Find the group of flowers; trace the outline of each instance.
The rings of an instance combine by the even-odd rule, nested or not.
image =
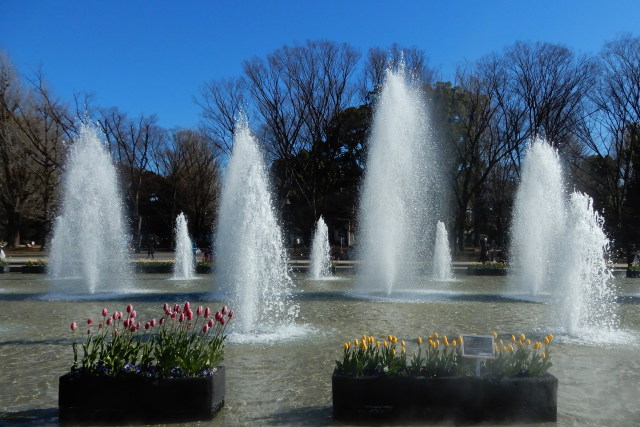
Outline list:
[[[462,352],[463,337],[450,338],[435,332],[428,336],[426,342],[419,336],[414,342],[418,345],[408,360],[408,343],[390,334],[382,341],[366,335],[344,343],[343,361],[336,361],[336,374],[354,376],[406,375],[431,377],[464,376],[475,375],[475,360],[463,357]],[[491,377],[514,376],[542,376],[551,365],[550,357],[551,353],[550,344],[554,336],[550,333],[539,341],[532,341],[521,334],[517,337],[513,334],[505,341],[494,331],[494,358],[484,360],[481,371],[483,376]]]
[[[82,358],[78,354],[78,343],[73,343],[74,361],[72,371],[94,374],[115,375],[134,373],[157,378],[186,377],[210,375],[224,358],[225,329],[235,313],[225,306],[219,311],[212,315],[210,308],[199,306],[194,313],[188,301],[183,305],[176,304],[172,307],[165,303],[162,316],[142,322],[138,319],[136,311],[130,303],[126,308],[126,313],[119,311],[109,312],[106,307],[102,311],[102,320],[87,319],[86,341],[82,345]],[[74,333],[78,328],[78,324],[72,321],[71,329]]]
[[[474,269],[505,269],[509,266],[503,261],[498,262],[484,261],[486,262],[470,264],[467,268]]]

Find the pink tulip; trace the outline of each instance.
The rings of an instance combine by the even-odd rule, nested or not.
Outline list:
[[[184,306],[184,310],[186,311],[190,309],[190,304],[187,300],[187,302],[185,302]]]
[[[224,306],[222,309],[222,315],[225,315],[226,314],[228,310],[227,306]]]
[[[171,318],[174,319],[176,318],[177,312],[175,312],[175,311],[171,313]]]
[[[137,314],[135,310],[134,310],[130,313],[130,317],[132,318],[135,318]]]
[[[228,316],[229,320],[230,319],[232,318],[234,314],[234,310],[230,310]]]
[[[219,320],[220,324],[223,325],[225,324],[225,320],[224,317],[221,317]]]
[[[90,325],[92,325],[93,321],[93,320],[92,318],[88,318],[87,320],[87,324]]]
[[[160,319],[160,325],[163,325],[165,323],[165,319],[164,317]]]
[[[179,318],[179,322],[183,322],[185,317],[184,313],[181,313]]]
[[[203,311],[203,307],[201,306],[199,306],[196,311],[197,316],[201,316]]]
[[[215,319],[219,321],[220,318],[222,318],[222,315],[218,310],[215,315]]]
[[[193,316],[193,312],[190,310],[188,310],[184,313],[186,313],[186,316],[188,320],[192,320]]]
[[[103,308],[102,313],[103,317],[106,317],[108,314],[107,308]]]
[[[125,319],[123,322],[123,325],[126,329],[129,325],[129,321],[130,323],[129,319]]]
[[[209,318],[210,314],[210,309],[211,308],[207,307],[206,308],[204,311],[204,316],[205,318]]]
[[[73,331],[77,329],[77,325],[76,322],[72,322],[70,326],[71,330]]]
[[[150,322],[146,322],[145,325],[145,330],[148,330],[151,326]]]
[[[118,319],[122,319],[123,315],[123,314],[122,312],[118,312]]]
[[[166,311],[164,312],[169,311],[169,307],[167,303],[164,303],[163,308],[163,310]]]
[[[108,326],[112,325],[113,321],[113,320],[110,316],[107,320],[107,324]]]
[[[213,327],[214,323],[214,320],[212,319],[211,318],[207,324],[209,328]]]
[[[135,325],[131,325],[130,328],[129,328],[131,332],[135,332],[136,330],[136,329]]]
[[[117,320],[118,316],[118,312],[116,310],[111,317],[113,320]]]
[[[129,304],[126,309],[127,312],[130,313],[133,311],[133,306],[130,304]]]
[[[209,325],[205,324],[202,329],[202,332],[205,333],[208,331],[208,326]]]
[[[180,310],[180,306],[177,304],[175,304],[173,310],[175,312],[179,312]]]
[[[151,327],[155,327],[156,325],[156,319],[154,319],[156,318],[152,319],[150,323]]]
[[[141,325],[141,322],[137,322],[136,327],[136,329],[140,329]]]

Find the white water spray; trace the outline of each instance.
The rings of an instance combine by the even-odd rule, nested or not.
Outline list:
[[[180,213],[176,218],[174,233],[175,233],[176,244],[175,253],[175,260],[173,278],[177,280],[187,280],[195,277],[195,264],[192,242],[189,236],[188,231],[187,221],[183,213]]]
[[[231,300],[229,305],[235,308],[236,313],[235,328],[243,333],[269,333],[293,324],[298,312],[298,306],[292,300],[293,283],[288,274],[287,257],[273,207],[267,178],[268,174],[262,156],[246,122],[240,119],[237,127],[232,154],[228,164],[221,197],[216,246],[216,262],[217,282],[224,293],[228,294]]]
[[[396,287],[415,287],[418,268],[424,264],[425,259],[431,259],[432,244],[430,239],[435,233],[435,220],[443,192],[434,139],[431,134],[423,94],[418,87],[410,84],[402,66],[398,72],[388,72],[374,115],[362,195],[359,207],[359,226],[358,236],[359,256],[363,263],[358,272],[358,287],[362,289],[380,291],[390,294]]]
[[[72,147],[63,181],[63,199],[61,211],[55,222],[51,247],[49,275],[54,281],[56,288],[62,289],[70,279],[80,280],[81,290],[91,293],[103,291],[124,291],[130,287],[130,267],[125,248],[126,242],[125,223],[123,217],[122,200],[118,190],[117,177],[109,152],[93,127],[83,126]]]
[[[328,228],[321,215],[317,222],[312,243],[312,248],[310,261],[309,278],[317,280],[322,278],[331,276],[331,269],[330,248],[328,236]]]
[[[438,221],[437,224],[436,235],[433,259],[433,275],[434,279],[442,281],[451,280],[453,277],[451,264],[452,262],[448,239],[448,234],[445,226],[442,221]]]

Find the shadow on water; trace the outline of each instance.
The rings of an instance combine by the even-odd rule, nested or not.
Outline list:
[[[58,425],[58,407],[52,408],[36,409],[14,412],[0,412],[0,426],[41,426]]]

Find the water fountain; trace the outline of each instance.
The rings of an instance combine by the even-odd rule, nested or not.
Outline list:
[[[532,142],[527,151],[521,174],[521,182],[517,193],[512,228],[512,289],[535,299],[549,301],[553,308],[550,325],[566,333],[592,336],[605,331],[610,332],[616,327],[617,321],[613,306],[613,290],[610,283],[612,275],[607,266],[605,256],[609,243],[602,228],[603,220],[593,209],[591,197],[575,192],[568,197],[563,184],[562,171],[557,152],[543,140],[538,139]]]
[[[122,200],[118,190],[117,177],[109,152],[93,126],[82,126],[71,150],[63,182],[63,198],[61,210],[54,226],[50,255],[49,277],[53,279],[56,291],[69,292],[85,292],[122,291],[129,288],[130,268],[125,249],[127,240],[126,225],[123,216]]]
[[[436,235],[433,259],[432,266],[433,264],[433,278],[442,281],[451,280],[453,277],[451,264],[452,260],[449,247],[448,236],[445,225],[442,221],[437,221]]]
[[[195,277],[195,263],[192,242],[188,233],[187,221],[183,213],[181,213],[176,217],[175,230],[176,247],[175,250],[175,259],[173,279],[180,280],[188,280]]]
[[[543,140],[539,139],[531,143],[522,166],[521,179],[516,195],[511,230],[512,240],[511,249],[511,264],[518,268],[518,274],[514,276],[514,287],[520,292],[536,295],[542,292],[549,292],[554,285],[555,272],[560,254],[560,244],[564,238],[563,233],[566,212],[565,205],[566,194],[564,189],[562,168],[556,151]]]
[[[317,222],[312,242],[312,246],[309,273],[309,278],[317,280],[322,278],[331,276],[331,269],[330,248],[328,236],[328,228],[321,215]]]
[[[435,219],[442,204],[439,199],[443,193],[442,183],[436,145],[430,129],[424,95],[417,86],[412,85],[404,69],[401,65],[396,72],[389,70],[375,112],[369,146],[367,165],[359,208],[358,255],[363,264],[359,271],[359,288],[378,291],[390,294],[394,289],[416,287],[416,276],[425,259],[431,259],[432,237],[435,233]]]
[[[230,297],[229,303],[236,309],[237,317],[235,331],[250,334],[266,334],[284,330],[294,322],[298,312],[298,305],[291,301],[293,284],[288,274],[287,257],[273,207],[264,161],[246,120],[239,120],[234,140],[233,151],[228,164],[221,197],[216,246],[216,279],[222,291]]]
[[[609,241],[603,230],[603,219],[593,208],[592,198],[579,192],[573,192],[570,197],[568,205],[567,223],[564,232],[562,255],[559,259],[559,264],[563,266],[556,276],[558,288],[555,296],[556,318],[560,320],[560,327],[568,333],[577,334],[599,335],[609,333],[617,327],[618,321],[614,308],[614,291],[611,285],[612,274],[604,256],[609,247]]]

